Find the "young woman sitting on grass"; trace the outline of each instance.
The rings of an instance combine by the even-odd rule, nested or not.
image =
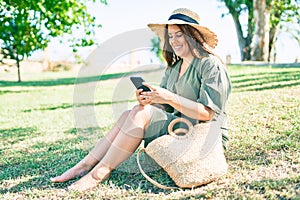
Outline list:
[[[149,93],[141,90],[136,90],[136,97],[138,104],[131,109],[123,113],[117,122],[112,128],[79,163],[61,175],[51,179],[52,182],[64,182],[77,177],[82,176],[82,178],[68,187],[71,190],[83,191],[92,188],[110,176],[111,172],[115,169],[133,153],[139,146],[143,139],[146,145],[154,139],[168,133],[167,128],[172,120],[179,117],[183,117],[189,120],[194,124],[200,121],[208,121],[221,115],[226,119],[225,106],[229,94],[231,90],[231,83],[226,68],[221,60],[210,50],[216,46],[218,41],[216,35],[206,27],[200,25],[199,16],[192,11],[184,8],[174,10],[166,23],[148,25],[160,38],[163,45],[163,54],[168,64],[159,88],[146,83],[144,84],[152,90]],[[173,109],[172,113],[153,105],[156,104],[166,105]],[[226,130],[226,122],[224,121],[224,126],[222,130]]]

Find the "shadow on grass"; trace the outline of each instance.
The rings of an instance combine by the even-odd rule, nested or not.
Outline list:
[[[284,71],[272,72],[268,73],[266,72],[262,72],[232,76],[231,77],[234,91],[238,92],[251,91],[256,91],[269,90],[287,87],[295,86],[300,85],[300,70],[298,71]]]
[[[112,182],[115,185],[119,187],[125,187],[135,190],[140,190],[157,194],[162,192],[166,194],[173,192],[172,190],[164,190],[159,188],[155,186],[146,179],[140,172],[137,164],[136,159],[137,152],[132,155],[125,161],[116,169],[112,173],[108,181]],[[176,187],[175,183],[170,177],[155,161],[145,154],[140,154],[140,163],[142,167],[146,174],[159,183],[165,185],[165,186]]]
[[[0,95],[2,95],[12,93],[26,93],[31,91],[29,90],[23,90],[19,91],[11,90],[0,90]]]
[[[37,133],[36,132],[36,128],[32,127],[25,128],[19,127],[20,128],[4,129],[0,129],[0,137],[2,141],[3,139],[4,144],[6,143],[12,145],[10,144],[14,144],[18,142],[23,141],[34,136],[35,135],[39,134]],[[0,149],[4,148],[5,147],[1,147]]]
[[[132,102],[136,101],[134,98],[133,100],[129,100],[115,101],[111,101],[101,102],[101,101],[93,103],[84,103],[78,104],[64,103],[58,106],[46,107],[23,110],[23,112],[41,111],[49,110],[66,109],[72,108],[75,107],[95,106],[103,105],[107,105],[121,103]]]
[[[33,86],[46,87],[50,86],[67,85],[81,84],[82,83],[94,82],[102,80],[106,80],[110,79],[119,78],[127,75],[130,73],[118,73],[114,74],[108,74],[96,76],[86,77],[79,78],[75,77],[69,78],[62,78],[50,80],[46,80],[28,81],[19,82],[11,81],[0,81],[0,86],[4,87],[15,86]]]
[[[0,184],[3,188],[0,188],[0,194],[11,193],[18,193],[25,190],[40,189],[38,190],[55,189],[64,189],[78,179],[71,180],[65,183],[51,183],[50,178],[61,174],[79,162],[89,151],[75,147],[83,141],[89,142],[92,136],[104,132],[107,127],[103,128],[97,128],[79,129],[74,128],[67,131],[63,134],[71,134],[76,136],[71,139],[64,139],[52,143],[40,142],[35,143],[30,146],[20,150],[15,151],[11,150],[9,159],[4,157],[0,158]],[[109,186],[112,183],[119,187],[130,189],[138,189],[147,192],[157,193],[162,192],[167,193],[172,191],[165,191],[154,186],[145,179],[137,170],[137,166],[135,160],[135,156],[123,163],[121,168],[114,170],[110,178],[102,183]],[[149,175],[163,184],[172,186],[173,182],[167,174],[162,170],[150,171]],[[26,129],[12,129],[2,131],[2,136],[8,137],[7,132],[13,133],[9,137],[15,137],[17,141],[24,136],[20,132],[31,131],[29,135],[35,134],[35,129],[31,128]],[[124,170],[124,166],[134,165],[135,171]]]
[[[128,76],[134,74],[146,72],[153,72],[162,69],[153,69],[151,70],[147,70],[130,72],[126,72],[109,74],[104,74],[95,76],[85,77],[76,77],[66,78],[50,79],[46,80],[28,81],[19,82],[11,81],[1,81],[0,79],[0,87],[21,86],[27,87],[30,86],[47,87],[51,86],[68,85],[80,84],[84,83],[95,82],[103,80],[115,79]]]
[[[297,194],[299,199],[300,181],[300,176],[297,177],[291,177],[277,180],[275,179],[265,179],[257,181],[256,180],[250,183],[245,183],[243,187],[246,189],[250,190],[254,190],[261,194],[266,194],[266,192],[271,190],[274,191],[280,191],[281,193],[275,195],[277,199],[291,199],[295,198],[296,200],[296,196]],[[282,195],[285,191],[289,191],[291,196],[288,198],[287,197]],[[298,195],[297,193],[298,190]]]
[[[267,76],[278,75],[279,72],[282,76],[283,75],[288,74],[292,71],[278,71],[278,72],[274,71],[269,71],[271,72],[264,72],[248,73],[242,73],[242,72],[236,75],[231,75],[231,78],[235,78],[233,79],[237,78],[246,77],[260,76],[264,77],[262,76]],[[250,77],[248,80],[252,80]],[[242,69],[241,67],[240,69]],[[294,72],[293,70],[292,72]],[[246,78],[245,80],[247,80]]]
[[[58,188],[66,188],[69,183],[52,184],[49,179],[52,177],[62,173],[67,169],[71,167],[79,161],[87,152],[77,148],[72,148],[67,145],[72,144],[76,144],[84,138],[80,136],[75,138],[61,141],[50,144],[48,143],[40,142],[35,144],[29,148],[17,153],[21,155],[19,155],[8,159],[2,158],[5,161],[0,164],[1,173],[0,176],[0,185],[6,182],[5,185],[7,185],[13,180],[19,183],[9,188],[0,188],[0,195],[8,192],[12,193],[16,193],[25,190],[35,188],[41,189]]]
[[[266,72],[262,72],[247,74],[243,74],[235,75],[231,76],[235,81],[233,82],[238,83],[250,82],[257,79],[258,80],[262,79],[263,80],[268,80],[268,82],[273,79],[277,79],[281,77],[287,77],[285,78],[292,76],[291,71],[286,72],[282,71],[283,72],[272,72],[268,73]],[[235,80],[235,79],[239,78],[239,80]],[[293,70],[292,72],[294,72]],[[242,77],[244,78],[241,78]]]

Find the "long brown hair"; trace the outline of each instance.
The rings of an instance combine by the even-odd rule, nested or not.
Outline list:
[[[223,62],[220,57],[213,53],[206,44],[206,42],[202,34],[195,28],[189,25],[185,24],[176,24],[182,32],[183,33],[186,40],[190,49],[191,49],[193,56],[198,57],[208,57],[210,53],[211,54],[219,58],[221,60],[222,64]],[[166,25],[165,33],[164,36],[163,55],[166,61],[167,61],[168,67],[171,67],[173,64],[181,59],[180,57],[176,55],[171,46],[169,42],[168,29],[168,25]]]

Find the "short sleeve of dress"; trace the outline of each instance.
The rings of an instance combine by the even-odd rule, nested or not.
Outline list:
[[[217,113],[221,113],[221,111],[225,110],[225,105],[231,90],[231,85],[229,77],[227,71],[221,62],[215,58],[209,57],[203,63],[201,75],[201,83],[199,97],[196,101],[210,108]]]

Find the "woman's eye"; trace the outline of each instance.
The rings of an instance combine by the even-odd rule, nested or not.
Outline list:
[[[176,32],[173,36],[172,34],[168,35],[169,40],[170,39],[177,38],[181,38],[183,35],[183,33],[179,32],[177,34]]]

